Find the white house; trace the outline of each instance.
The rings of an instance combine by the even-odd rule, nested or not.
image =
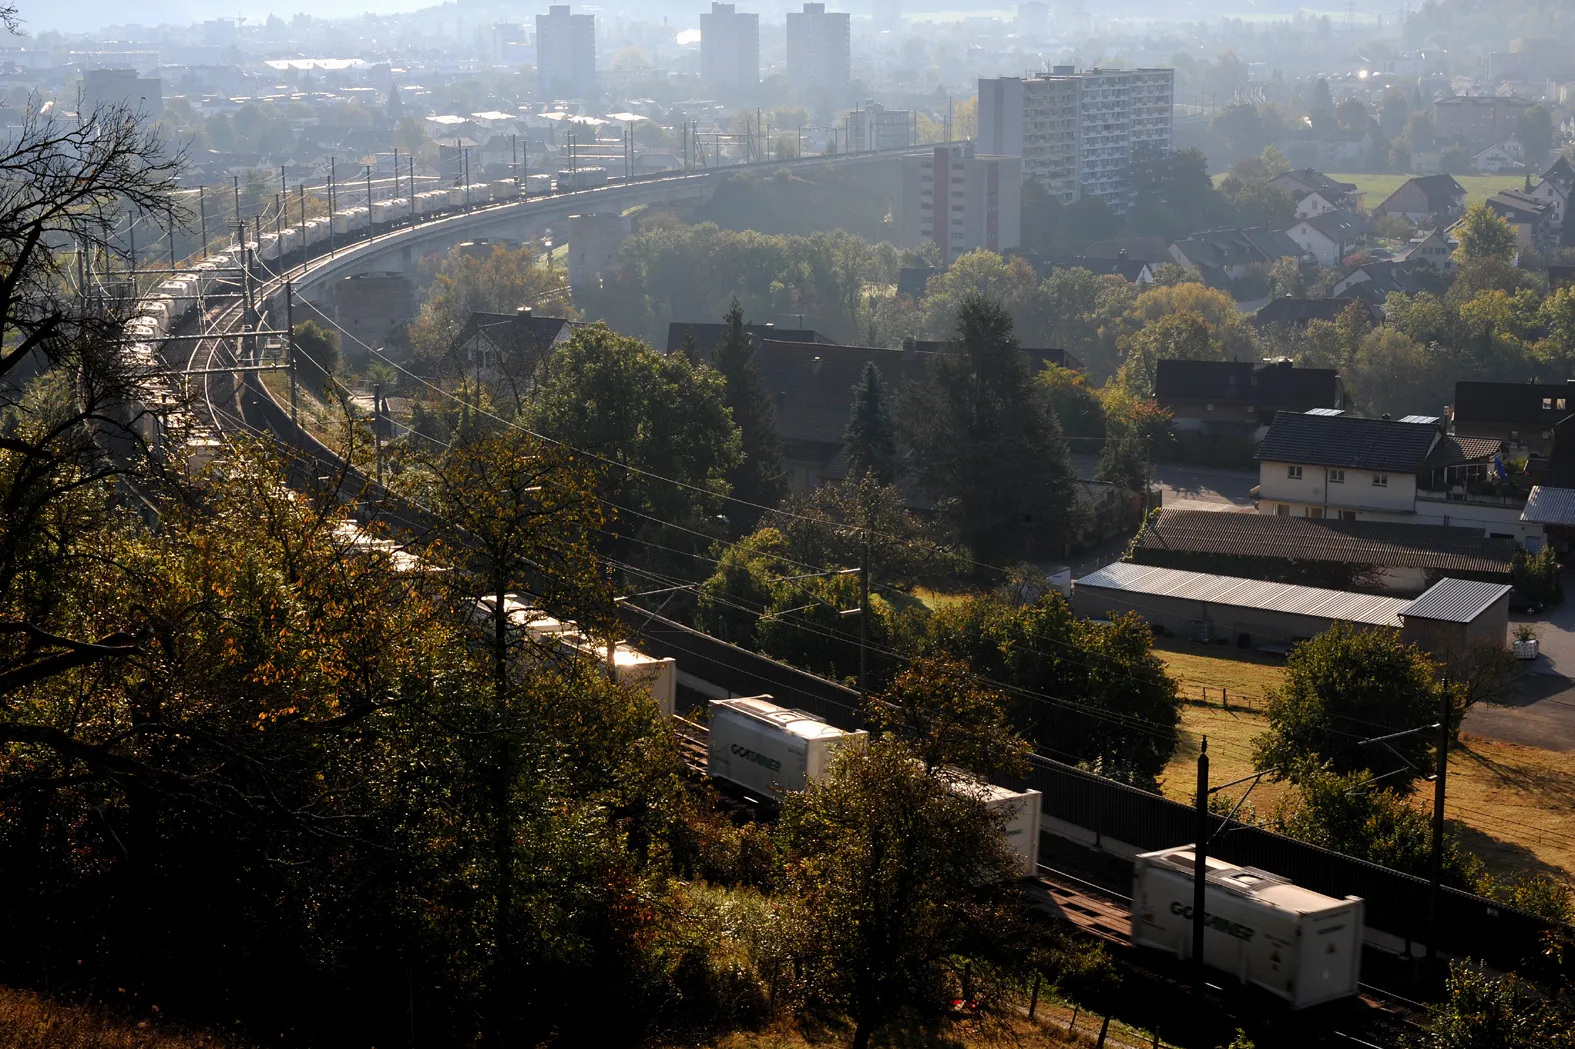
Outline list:
[[[1299,218],[1307,218],[1342,210],[1339,205],[1328,200],[1321,192],[1310,192],[1300,199],[1296,204],[1295,215]]]
[[[1523,165],[1513,155],[1504,144],[1495,144],[1474,155],[1471,162],[1474,170],[1486,174],[1496,174],[1523,170]]]
[[[1520,520],[1527,498],[1512,481],[1499,479],[1501,441],[1447,435],[1434,417],[1408,417],[1407,421],[1364,419],[1321,411],[1307,414],[1278,413],[1256,456],[1261,473],[1257,494],[1259,513],[1320,519],[1402,521],[1477,529],[1487,535],[1512,538],[1529,549],[1539,550],[1545,538],[1542,525]]]
[[[1453,273],[1456,267],[1454,252],[1458,246],[1458,241],[1451,237],[1446,229],[1422,230],[1412,237],[1405,250],[1397,259],[1404,261],[1414,261],[1442,273]]]
[[[1337,266],[1355,250],[1366,233],[1366,223],[1355,213],[1342,209],[1303,218],[1285,230],[1286,235],[1306,253],[1314,257],[1321,266],[1332,268]]]

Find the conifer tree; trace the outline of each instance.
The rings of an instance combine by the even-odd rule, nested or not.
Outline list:
[[[753,531],[762,513],[761,507],[774,508],[786,493],[787,485],[774,408],[766,391],[751,339],[746,330],[741,307],[735,297],[725,318],[727,330],[714,355],[713,364],[724,378],[726,385],[725,402],[741,432],[744,461],[727,476],[736,502],[730,504],[731,531],[737,536]]]
[[[861,380],[855,387],[849,422],[844,435],[848,453],[848,475],[856,479],[870,474],[879,484],[892,484],[896,474],[896,435],[886,403],[885,384],[878,368],[871,362],[866,362]]]

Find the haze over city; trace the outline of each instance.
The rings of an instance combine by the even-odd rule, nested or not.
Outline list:
[[[0,1049],[1005,1049],[1036,1045],[1197,1049],[1575,1049],[1575,619],[1565,586],[1575,535],[1575,4],[1528,0],[1344,3],[1039,0],[683,0],[241,3],[23,1],[0,12]]]

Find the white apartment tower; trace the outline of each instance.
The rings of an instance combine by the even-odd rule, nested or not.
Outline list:
[[[710,12],[700,14],[701,46],[701,79],[705,87],[722,91],[756,88],[760,81],[760,39],[758,14],[737,13],[734,4],[713,2]]]
[[[594,14],[571,15],[569,5],[551,5],[547,15],[536,15],[536,49],[540,92],[544,99],[573,98],[589,99],[596,95],[596,43]]]
[[[1094,70],[1077,73],[1070,67],[1055,67],[1050,74],[1023,79],[1005,78],[979,81],[979,147],[981,152],[1022,157],[1023,177],[1037,182],[1066,205],[1087,196],[1102,199],[1119,215],[1132,203],[1129,170],[1134,156],[1150,149],[1168,153],[1172,148],[1174,72],[1168,69]]]
[[[901,0],[872,0],[871,7],[873,26],[876,32],[896,32],[901,29],[902,21],[902,7]]]
[[[850,81],[850,16],[846,13],[828,13],[823,2],[804,2],[802,12],[787,12],[786,17],[786,53],[787,75],[797,84],[822,87],[839,98],[845,93]]]
[[[967,146],[937,146],[931,154],[905,158],[903,171],[902,238],[905,247],[918,247],[933,241],[941,250],[943,265],[949,265],[964,253],[979,249],[1003,251],[1020,246],[1022,162],[1017,156],[983,156]]]

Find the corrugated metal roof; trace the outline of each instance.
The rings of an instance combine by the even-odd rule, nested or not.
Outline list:
[[[1471,580],[1443,579],[1400,611],[1402,616],[1459,623],[1470,623],[1511,591],[1511,586]]]
[[[1384,626],[1401,627],[1400,610],[1413,603],[1408,600],[1117,562],[1078,580],[1074,587],[1112,590],[1133,594],[1172,597],[1199,602],[1276,611]]]
[[[1575,525],[1575,489],[1544,486],[1533,486],[1520,519],[1524,522],[1548,525]]]

